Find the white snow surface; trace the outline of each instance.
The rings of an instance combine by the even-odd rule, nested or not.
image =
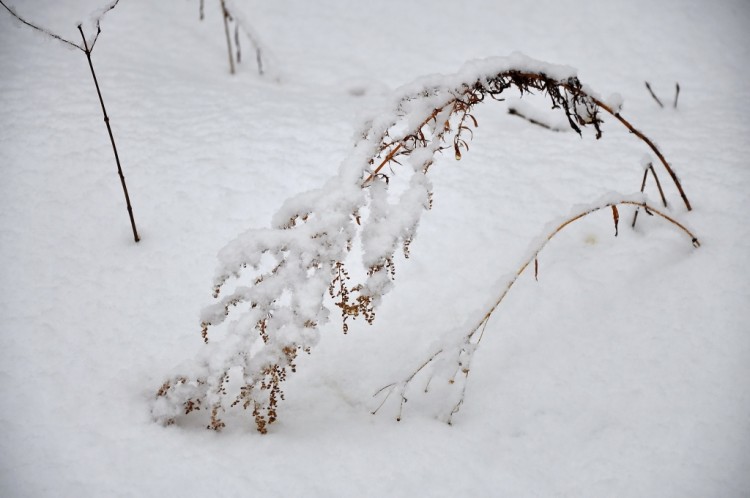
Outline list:
[[[746,1],[497,1],[233,1],[234,7],[273,56],[273,76],[258,77],[247,39],[237,75],[230,76],[218,2],[207,1],[205,21],[198,21],[198,1],[153,2],[128,0],[106,15],[93,57],[143,241],[134,244],[111,149],[85,56],[18,23],[0,8],[0,389],[0,496],[749,496],[750,492],[750,73],[750,7]],[[642,212],[631,230],[632,208],[620,207],[619,236],[615,238],[611,212],[603,210],[576,222],[551,241],[539,256],[538,282],[531,269],[521,276],[490,321],[473,358],[464,404],[449,427],[441,419],[455,391],[438,375],[429,394],[420,393],[427,378],[415,379],[400,422],[395,421],[399,400],[391,399],[373,416],[375,390],[407,376],[445,341],[461,335],[498,295],[548,224],[616,191],[631,194],[640,188],[646,147],[611,117],[604,115],[603,136],[554,133],[507,115],[507,104],[487,101],[475,109],[479,127],[460,163],[446,150],[428,172],[435,207],[422,215],[409,260],[398,257],[395,284],[379,306],[373,326],[354,320],[344,336],[335,312],[310,355],[303,355],[287,383],[277,422],[261,437],[247,413],[227,412],[223,432],[206,431],[204,418],[189,416],[169,428],[154,422],[150,411],[156,391],[173,368],[203,351],[199,319],[211,296],[218,251],[249,229],[267,228],[286,199],[321,186],[337,175],[368,115],[393,105],[394,95],[426,75],[455,73],[469,61],[517,52],[555,64],[601,94],[622,96],[622,114],[657,143],[676,170],[695,209],[688,213],[664,170],[657,168],[670,205],[666,211],[698,235],[699,249],[670,224]],[[16,12],[77,42],[76,24],[108,1],[14,1]],[[659,108],[643,86],[645,79],[667,105],[680,82],[678,109]],[[653,204],[659,196],[651,178],[645,192]],[[541,97],[523,98],[538,108],[549,104]]]

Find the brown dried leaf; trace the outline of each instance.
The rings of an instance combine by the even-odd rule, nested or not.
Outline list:
[[[618,236],[618,232],[619,214],[617,207],[613,203],[612,208],[613,217],[615,229],[615,236]]]

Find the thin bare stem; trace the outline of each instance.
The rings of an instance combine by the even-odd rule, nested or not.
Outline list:
[[[101,32],[100,25],[101,20],[107,13],[115,8],[118,4],[120,0],[115,0],[110,4],[104,8],[96,19],[96,25],[97,31],[91,45],[88,49],[89,52],[93,52],[94,47],[96,43]]]
[[[254,48],[258,73],[261,77],[265,72],[263,60],[263,54],[260,41],[249,24],[245,20],[234,4],[228,0],[222,0],[223,7],[229,18],[234,24],[234,39],[237,65],[241,62],[241,50],[239,33],[241,29],[245,34]]]
[[[659,179],[654,168],[652,163],[648,163],[647,167],[644,171],[644,175],[642,183],[640,192],[643,194],[644,190],[649,171],[652,174],[656,182],[659,193],[663,204],[665,208],[668,207],[668,204],[665,196]],[[631,226],[631,227],[635,227],[640,208],[636,208]]]
[[[264,70],[262,54],[261,48],[256,43],[256,63],[258,68],[258,72],[261,77],[264,73]]]
[[[652,174],[656,182],[659,193],[663,203],[664,208],[668,207],[668,204],[662,188],[661,185],[660,181],[656,172],[651,163],[649,163],[649,170]]]
[[[400,421],[404,403],[406,402],[405,391],[409,384],[414,378],[420,372],[431,363],[434,359],[443,354],[444,350],[440,349],[432,355],[425,361],[406,378],[402,382],[389,384],[377,390],[373,395],[374,398],[386,390],[390,389],[380,404],[371,413],[374,415],[379,411],[394,391],[398,390],[401,399],[399,411],[396,421]]]
[[[234,38],[236,53],[236,60],[239,65],[241,62],[241,48],[239,36],[239,24],[235,22]]]
[[[517,116],[524,119],[532,124],[539,126],[548,130],[558,132],[563,131],[552,127],[545,123],[536,120],[527,116],[518,110],[514,108],[508,108],[508,114]]]
[[[642,182],[642,184],[640,188],[640,193],[644,193],[646,182],[648,177],[649,169],[645,167]],[[634,213],[633,221],[632,222],[631,227],[634,228],[636,224],[640,209],[640,207],[637,207]]]
[[[221,5],[223,17],[225,33],[227,45],[230,70],[230,74],[234,75],[235,71],[234,60],[232,54],[231,39],[228,25],[230,16],[225,5],[224,0],[221,0]]]
[[[661,108],[665,107],[664,106],[663,104],[653,91],[649,83],[646,80],[645,85],[652,97]]]
[[[676,109],[677,109],[678,99],[680,91],[680,87],[679,83],[677,83],[675,84],[676,88],[675,95],[673,104],[673,108]]]
[[[682,187],[678,177],[661,152],[651,140],[638,130],[628,121],[610,107],[595,97],[591,97],[594,102],[601,108],[613,116],[619,121],[633,134],[647,144],[656,155],[667,171],[675,184],[688,211],[692,210],[691,205]]]
[[[117,168],[125,198],[131,226],[135,242],[138,243],[140,238],[137,232],[136,225],[134,219],[133,212],[123,172],[121,166],[109,118],[107,114],[103,99],[93,65],[91,57],[91,52],[87,44],[81,25],[78,28],[81,34],[85,48],[84,51],[86,55],[95,85],[109,136],[115,157]]]
[[[26,20],[20,16],[12,9],[1,0],[0,1],[0,5],[2,5],[11,15],[24,24],[46,35],[73,47],[80,50],[85,51],[83,47],[68,40],[48,30],[30,22]]]
[[[399,410],[397,418],[397,421],[401,421],[404,405],[408,400],[405,395],[406,390],[408,386],[417,374],[418,374],[444,351],[441,349],[435,353],[414,371],[403,381],[397,384],[393,384],[394,390],[397,386],[400,399]],[[381,407],[393,391],[391,390],[380,405]],[[376,414],[377,409],[371,413]]]

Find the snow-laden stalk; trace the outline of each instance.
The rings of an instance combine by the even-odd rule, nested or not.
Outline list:
[[[319,327],[330,320],[331,310],[338,310],[346,333],[349,320],[361,318],[372,324],[378,305],[394,284],[396,252],[401,248],[406,258],[423,212],[432,206],[432,185],[427,175],[438,153],[450,148],[458,161],[467,150],[478,123],[472,113],[473,107],[489,99],[502,100],[506,91],[514,88],[522,94],[540,93],[548,97],[552,107],[563,111],[571,128],[581,135],[583,127],[594,127],[597,139],[601,136],[600,109],[604,109],[633,131],[632,125],[619,116],[616,105],[606,105],[579,81],[573,68],[545,63],[517,54],[508,57],[471,62],[455,75],[423,78],[398,90],[389,109],[367,121],[350,155],[342,164],[338,173],[321,188],[288,199],[273,218],[273,228],[247,230],[219,251],[220,263],[214,285],[215,304],[202,310],[200,331],[207,344],[193,360],[182,365],[161,385],[151,410],[155,419],[165,424],[174,423],[178,417],[199,409],[209,412],[208,428],[218,430],[225,426],[221,415],[234,405],[250,410],[258,430],[263,434],[277,417],[278,402],[284,397],[281,386],[301,350],[309,353],[319,339]],[[353,285],[349,270],[355,264],[367,277]],[[349,254],[357,241],[362,248],[362,255]],[[223,337],[208,333],[223,324]]]
[[[593,204],[559,222],[553,223],[554,227],[542,236],[529,252],[516,272],[502,285],[499,295],[473,326],[458,341],[440,348],[435,351],[405,378],[385,385],[374,393],[373,398],[386,393],[377,407],[371,413],[376,414],[383,406],[392,394],[396,393],[400,400],[396,420],[400,421],[403,415],[404,405],[408,399],[406,395],[411,383],[419,374],[439,360],[446,357],[453,366],[452,373],[448,381],[451,384],[459,384],[458,396],[451,406],[446,421],[451,425],[453,416],[457,413],[464,402],[467,382],[474,353],[483,336],[490,319],[518,279],[533,262],[535,278],[538,274],[538,256],[552,239],[572,223],[600,210],[608,208],[612,209],[616,237],[618,229],[619,214],[616,206],[629,205],[644,209],[647,214],[660,217],[688,236],[694,247],[700,247],[699,239],[687,228],[672,217],[651,206],[644,200],[636,198],[623,198]],[[434,374],[429,373],[424,393],[428,391]]]

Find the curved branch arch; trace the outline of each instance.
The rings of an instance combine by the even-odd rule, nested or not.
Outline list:
[[[220,414],[236,405],[251,410],[258,431],[265,434],[268,425],[276,420],[278,404],[283,397],[281,386],[289,371],[294,372],[297,354],[310,351],[319,340],[319,327],[330,320],[331,309],[339,309],[344,333],[348,328],[347,320],[361,318],[372,324],[378,304],[393,286],[395,252],[401,247],[407,258],[423,212],[432,206],[432,186],[427,174],[438,152],[452,148],[457,160],[469,149],[469,142],[478,123],[471,111],[487,98],[502,100],[501,93],[513,87],[523,95],[539,91],[549,98],[553,108],[562,109],[575,132],[591,125],[600,138],[600,110],[610,113],[633,132],[634,128],[579,81],[574,70],[517,55],[471,62],[455,75],[426,77],[397,91],[389,110],[367,121],[350,156],[341,164],[338,174],[320,188],[288,199],[272,219],[273,229],[250,229],[226,245],[219,253],[220,264],[214,284],[215,304],[202,310],[201,333],[208,346],[164,382],[151,409],[155,420],[170,424],[180,416],[202,408],[210,413],[208,428],[218,430],[225,426]],[[355,239],[362,244],[361,264],[367,275],[363,282],[352,286],[347,268]],[[224,338],[209,341],[209,331],[230,317]],[[399,166],[400,190],[393,187],[383,168]],[[690,209],[676,176],[654,144],[645,140],[665,165]],[[242,385],[238,394],[227,394],[231,374]]]
[[[400,421],[403,415],[404,405],[407,399],[406,392],[413,380],[422,372],[440,358],[453,358],[457,364],[449,383],[456,384],[458,378],[460,389],[458,398],[451,407],[446,421],[451,425],[453,416],[458,412],[464,401],[467,382],[474,353],[485,332],[490,319],[523,273],[534,263],[535,279],[538,271],[537,258],[553,238],[573,223],[603,209],[612,208],[616,236],[619,217],[617,206],[629,205],[644,209],[647,214],[661,218],[686,235],[694,247],[700,247],[700,243],[695,234],[682,224],[670,216],[648,204],[645,200],[634,198],[619,198],[614,200],[595,203],[555,224],[553,228],[543,235],[522,262],[517,270],[508,279],[498,296],[473,327],[456,343],[438,349],[430,355],[404,379],[385,385],[374,393],[373,398],[385,393],[383,399],[371,413],[376,414],[385,404],[393,393],[397,393],[400,400],[396,420]],[[432,378],[431,374],[423,392],[428,392]],[[460,372],[464,378],[458,377]]]
[[[561,108],[565,113],[571,127],[581,136],[581,126],[594,125],[597,140],[603,135],[600,127],[599,108],[609,114],[649,147],[659,160],[673,181],[688,211],[693,209],[675,172],[657,146],[644,134],[633,126],[631,122],[623,117],[615,107],[606,103],[583,85],[575,75],[562,79],[552,78],[543,71],[535,72],[509,69],[490,76],[480,77],[475,81],[467,81],[451,91],[452,97],[446,102],[435,108],[409,133],[400,139],[389,142],[387,132],[380,141],[383,145],[379,152],[381,156],[386,149],[385,156],[365,179],[362,185],[366,185],[374,179],[386,165],[396,162],[398,158],[408,155],[415,149],[408,144],[421,143],[426,146],[425,135],[419,132],[448,109],[448,114],[443,124],[448,132],[451,119],[458,115],[460,123],[454,136],[454,147],[457,159],[461,159],[461,148],[469,149],[462,133],[467,130],[473,136],[471,129],[467,124],[467,117],[476,128],[478,121],[470,114],[475,105],[484,101],[486,96],[497,100],[503,91],[514,86],[523,94],[530,93],[534,90],[545,93],[551,100],[553,108]],[[402,101],[417,99],[425,93],[402,96]],[[429,168],[431,162],[424,167]]]

